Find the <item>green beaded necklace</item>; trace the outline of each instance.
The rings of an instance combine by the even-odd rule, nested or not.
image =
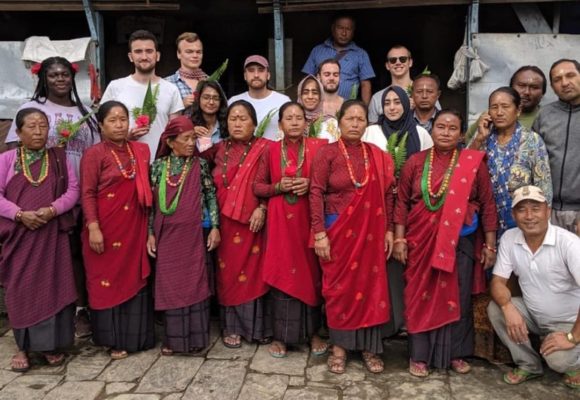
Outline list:
[[[159,208],[160,212],[164,215],[170,215],[174,214],[177,208],[184,184],[191,165],[191,158],[185,161],[188,165],[182,173],[184,176],[181,177],[181,181],[176,195],[168,208],[167,207],[167,172],[169,168],[162,168],[162,172],[161,179],[159,183],[159,187],[158,198]]]
[[[425,204],[428,209],[433,212],[437,211],[444,203],[448,190],[448,183],[434,205],[431,201],[431,196],[429,192],[432,166],[432,157],[433,151],[427,152],[427,155],[423,169],[421,184],[422,197]],[[455,167],[457,159],[457,152],[455,151],[451,159],[451,161],[445,173],[442,185],[449,182],[454,167]]]

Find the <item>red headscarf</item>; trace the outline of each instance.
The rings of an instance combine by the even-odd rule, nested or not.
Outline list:
[[[167,156],[171,154],[171,148],[167,144],[167,139],[175,137],[182,133],[194,130],[194,125],[192,121],[189,117],[185,116],[179,116],[175,118],[170,120],[160,138],[160,139],[156,155],[155,157],[156,159]]]

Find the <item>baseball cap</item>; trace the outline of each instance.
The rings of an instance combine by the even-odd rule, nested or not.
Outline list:
[[[258,64],[266,68],[269,68],[269,64],[267,59],[262,56],[258,55],[252,55],[248,57],[247,57],[244,63],[244,68],[245,68],[250,64]]]
[[[532,185],[528,185],[519,188],[514,191],[512,201],[512,209],[519,203],[525,200],[531,200],[543,203],[547,201],[542,190],[538,187]]]

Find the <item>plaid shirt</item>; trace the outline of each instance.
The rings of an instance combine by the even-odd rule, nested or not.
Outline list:
[[[185,81],[181,77],[178,70],[173,74],[164,79],[175,85],[178,89],[182,100],[187,96],[192,95],[193,91]],[[188,116],[192,116],[192,106],[185,108],[183,114]]]

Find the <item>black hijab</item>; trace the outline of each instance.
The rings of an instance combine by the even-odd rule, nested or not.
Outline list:
[[[421,150],[420,140],[418,135],[416,122],[414,120],[412,111],[410,105],[410,100],[406,91],[401,87],[393,85],[388,87],[383,93],[381,101],[381,108],[384,110],[384,104],[386,96],[390,91],[394,91],[398,96],[401,102],[404,111],[401,117],[395,121],[391,121],[385,116],[384,112],[380,115],[377,122],[379,126],[381,126],[383,133],[388,140],[391,135],[395,133],[398,135],[399,139],[408,131],[408,135],[406,144],[407,154],[407,158]]]

